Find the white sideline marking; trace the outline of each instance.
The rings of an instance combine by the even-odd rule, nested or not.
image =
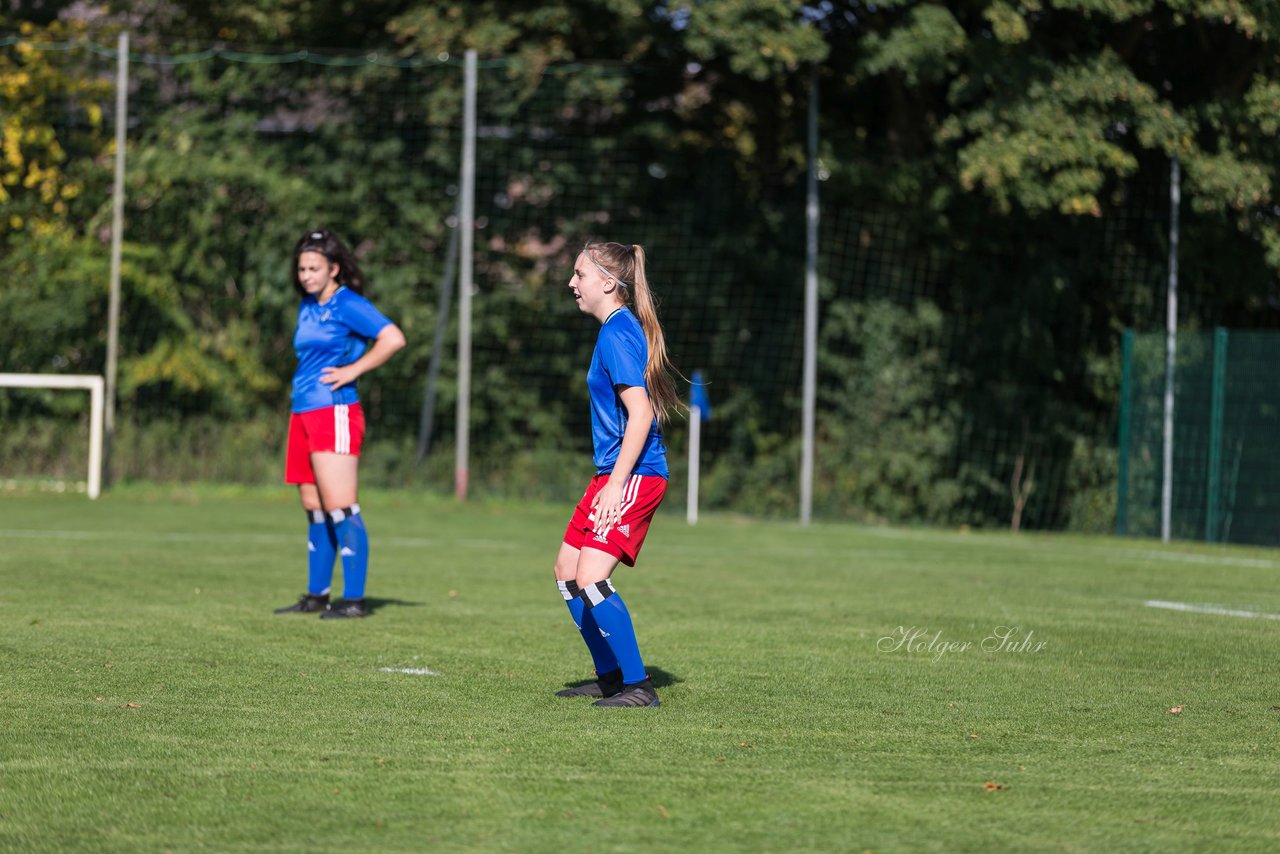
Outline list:
[[[1144,603],[1149,607],[1193,613],[1229,616],[1248,618],[1260,618],[1274,620],[1280,620],[1280,614],[1273,614],[1248,610],[1227,608],[1220,606],[1207,604],[1201,605],[1177,602],[1156,600],[1149,600]]]
[[[110,531],[0,529],[0,538],[67,540],[125,539],[135,542],[144,541],[177,542],[246,542],[296,544],[298,536],[274,534],[214,533],[163,533],[141,534],[134,532]],[[402,537],[378,537],[379,544],[413,547],[425,547],[436,545],[438,541],[428,538]]]
[[[1203,564],[1237,566],[1263,568],[1275,568],[1280,567],[1280,561],[1271,560],[1260,558],[1247,558],[1166,552],[1113,550],[1106,553],[1110,556],[1123,556],[1129,554],[1145,558]]]
[[[981,531],[968,534],[940,531],[924,531],[863,527],[860,532],[889,539],[928,542],[940,542],[1028,549],[1051,544],[1062,548],[1065,554],[1093,555],[1116,560],[1131,558],[1210,565],[1280,569],[1280,560],[1091,546],[1084,544],[984,535]],[[279,534],[193,533],[163,533],[141,534],[123,531],[0,529],[0,538],[65,540],[126,539],[132,542],[158,541],[163,542],[246,542],[296,544],[298,536]],[[507,551],[521,550],[522,544],[513,541],[467,538],[454,541],[457,545]],[[381,545],[420,548],[439,545],[440,539],[417,537],[379,537],[376,541]],[[878,557],[911,557],[910,552],[886,552],[881,553],[863,552]]]
[[[1022,539],[1000,536],[994,532],[977,531],[966,534],[944,531],[924,531],[881,528],[868,526],[859,530],[872,535],[892,539],[927,542],[934,541],[986,546],[993,545],[1018,548],[1029,548],[1051,544],[1062,548],[1065,553],[1092,555],[1121,560],[1131,558],[1199,564],[1264,568],[1280,568],[1280,559],[1253,558],[1121,548],[1110,548],[1077,543],[1064,543],[1052,540]]]
[[[428,668],[402,668],[382,667],[379,671],[390,673],[401,673],[411,675],[430,676],[443,675],[438,672],[432,670]]]

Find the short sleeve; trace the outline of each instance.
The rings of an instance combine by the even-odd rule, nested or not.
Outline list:
[[[645,370],[647,357],[646,344],[641,336],[609,332],[601,338],[601,360],[613,386],[645,387]]]
[[[358,335],[367,339],[374,339],[387,326],[391,324],[390,320],[380,313],[368,299],[352,292],[346,306],[343,307],[342,320],[345,325]]]

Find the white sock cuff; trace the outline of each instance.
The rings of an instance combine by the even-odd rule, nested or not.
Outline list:
[[[586,600],[589,607],[593,608],[606,600],[609,596],[613,595],[616,591],[609,579],[608,579],[589,585],[581,590],[580,596]]]
[[[339,508],[328,512],[329,517],[336,525],[348,518],[360,515],[360,506],[357,502],[346,508]]]

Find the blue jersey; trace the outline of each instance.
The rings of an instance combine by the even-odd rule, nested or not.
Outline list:
[[[587,384],[590,398],[595,466],[598,474],[611,474],[617,460],[628,419],[628,413],[618,393],[618,386],[646,388],[644,372],[648,356],[648,346],[642,327],[630,310],[624,307],[613,312],[602,325],[587,375]],[[633,473],[668,478],[666,451],[658,423],[655,418]]]
[[[301,300],[294,342],[298,365],[293,378],[292,412],[305,412],[335,405],[356,403],[358,399],[355,382],[335,391],[319,381],[325,367],[340,367],[355,361],[365,352],[368,340],[375,338],[391,322],[377,310],[369,300],[345,287],[340,287],[326,303],[320,304],[314,296],[308,295]]]

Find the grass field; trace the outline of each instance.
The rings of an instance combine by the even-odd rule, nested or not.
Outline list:
[[[663,701],[661,709],[605,710],[551,694],[589,675],[590,664],[549,572],[569,506],[457,504],[440,498],[389,492],[362,495],[374,551],[369,587],[377,612],[367,621],[272,615],[304,587],[304,519],[288,491],[124,489],[90,503],[81,496],[0,493],[0,851],[866,850],[1277,850],[1280,840],[1273,810],[1280,787],[1280,692],[1275,669],[1280,641],[1280,553],[1134,541],[774,523],[710,517],[691,529],[675,514],[657,520],[639,567],[617,575]],[[1152,600],[1196,606],[1209,613],[1150,606]]]

